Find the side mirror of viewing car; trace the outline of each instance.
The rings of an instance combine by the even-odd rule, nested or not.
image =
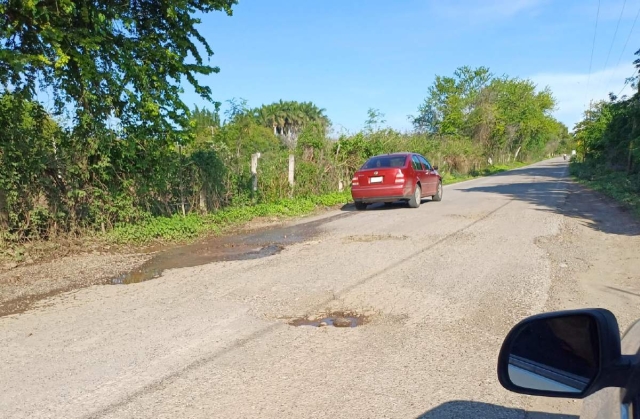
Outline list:
[[[582,309],[541,314],[524,319],[513,328],[503,342],[498,361],[498,378],[503,387],[513,392],[532,395],[581,399],[605,387],[624,387],[633,371],[632,357],[621,355],[620,334],[616,318],[610,311],[603,309]]]

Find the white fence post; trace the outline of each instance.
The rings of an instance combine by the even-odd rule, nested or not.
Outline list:
[[[251,165],[252,187],[252,196],[257,190],[257,174],[258,160],[261,156],[261,153],[257,152],[259,153],[252,154],[251,157]]]
[[[294,185],[295,162],[295,156],[292,154],[289,155],[288,174],[288,180],[290,187],[293,187]]]

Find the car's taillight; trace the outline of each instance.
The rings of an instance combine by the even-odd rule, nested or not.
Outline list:
[[[396,175],[395,183],[404,183],[405,179],[404,178],[404,174],[402,172],[398,172]]]
[[[352,180],[352,186],[359,186],[359,181],[357,176],[354,176]]]

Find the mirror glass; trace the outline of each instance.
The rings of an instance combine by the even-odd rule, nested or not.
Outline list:
[[[597,325],[594,319],[587,315],[575,315],[535,320],[523,324],[513,341],[510,349],[508,371],[509,378],[514,385],[522,388],[567,393],[582,393],[597,376],[599,369],[599,339]]]

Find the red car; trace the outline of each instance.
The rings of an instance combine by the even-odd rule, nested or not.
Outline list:
[[[352,196],[357,210],[364,210],[369,203],[383,202],[387,204],[400,200],[408,201],[410,208],[418,208],[421,203],[421,199],[425,197],[432,197],[432,201],[441,201],[443,195],[442,178],[435,167],[431,166],[427,159],[420,154],[405,152],[375,156],[370,158],[354,175],[352,182]]]

